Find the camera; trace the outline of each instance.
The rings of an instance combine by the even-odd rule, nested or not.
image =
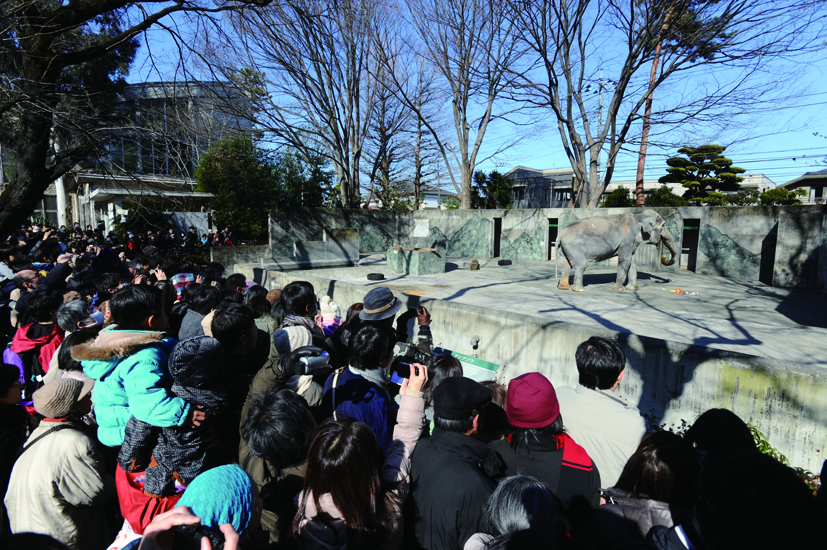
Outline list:
[[[322,369],[327,368],[330,358],[330,357],[327,351],[323,351],[318,357],[303,357],[299,359],[300,363],[304,366],[302,370],[302,374],[311,374]]]

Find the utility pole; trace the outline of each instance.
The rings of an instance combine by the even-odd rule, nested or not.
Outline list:
[[[644,185],[644,171],[647,148],[653,97],[653,88],[646,98],[640,149],[637,169],[636,182],[636,206],[641,207],[645,206]],[[671,4],[657,37],[657,41],[654,52],[654,57],[650,75],[649,87],[652,88],[656,79],[660,56],[662,48],[663,36],[668,28],[669,22],[675,4]]]
[[[602,68],[600,72],[599,85],[599,96],[598,119],[598,131],[602,132],[602,116],[603,94],[602,95],[603,87],[603,72]],[[600,182],[600,159],[602,151],[602,146],[598,153],[597,165],[598,173],[598,182]]]

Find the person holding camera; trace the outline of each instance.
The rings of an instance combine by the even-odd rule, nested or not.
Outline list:
[[[331,416],[335,419],[346,416],[365,423],[373,430],[382,452],[387,453],[391,440],[392,429],[396,421],[398,406],[390,396],[388,390],[390,379],[388,372],[394,357],[394,343],[388,335],[377,327],[369,324],[363,324],[349,341],[349,366],[337,371],[328,378],[325,384],[320,411],[323,418]]]
[[[382,548],[395,550],[401,547],[402,533],[401,508],[410,487],[410,457],[417,443],[424,415],[423,387],[427,381],[427,367],[415,363],[411,368],[410,378],[403,381],[400,390],[403,397],[392,441],[384,453],[372,429],[363,423],[343,415],[336,419],[330,419],[321,425],[310,444],[303,491],[298,498],[298,510],[293,523],[293,530],[302,548]],[[374,332],[373,327],[365,327],[355,334],[354,340]]]

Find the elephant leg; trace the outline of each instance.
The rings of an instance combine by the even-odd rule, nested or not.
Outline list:
[[[639,286],[637,284],[636,255],[632,255],[628,272],[627,282],[625,288],[628,290],[639,290]]]
[[[583,278],[587,263],[586,262],[574,266],[574,281],[572,286],[572,290],[576,292],[584,292]]]
[[[571,265],[567,258],[563,255],[561,255],[563,264],[562,273],[558,286],[559,289],[563,290],[567,290],[571,289],[569,280],[571,268]]]
[[[631,262],[631,258],[623,258],[619,257],[617,277],[616,282],[612,288],[617,291],[622,291],[626,288],[624,284],[627,278],[629,271]]]

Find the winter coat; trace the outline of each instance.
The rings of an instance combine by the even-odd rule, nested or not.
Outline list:
[[[356,373],[350,368],[345,368],[341,374],[336,378],[336,374],[331,375],[327,380],[324,386],[324,390],[320,412],[326,417],[333,415],[335,394],[335,410],[337,414],[346,416],[367,424],[375,434],[382,452],[386,454],[391,441],[392,428],[396,421],[398,406],[390,397],[386,389]],[[333,389],[333,383],[336,379],[335,393]]]
[[[50,535],[75,550],[93,550],[105,548],[111,541],[108,535],[105,504],[115,496],[115,480],[106,475],[103,457],[97,449],[94,441],[80,429],[70,428],[50,433],[36,442],[34,441],[53,427],[72,424],[71,422],[46,420],[32,433],[27,442],[30,446],[15,463],[5,500],[13,533],[32,532]]]
[[[98,425],[98,439],[105,445],[115,447],[123,444],[126,424],[132,416],[156,427],[183,426],[190,411],[190,405],[183,398],[170,396],[167,390],[168,382],[167,365],[169,354],[177,341],[163,338],[161,333],[140,331],[121,331],[113,326],[102,331],[93,342],[74,346],[71,356],[80,361],[87,376],[96,380],[95,389],[95,408]]]
[[[644,498],[636,498],[631,494],[616,488],[610,488],[603,493],[608,504],[600,505],[576,537],[584,542],[584,547],[597,549],[604,548],[612,548],[629,539],[644,540],[647,534],[655,526],[662,526],[669,528],[676,524],[691,521],[692,515],[692,506],[681,506]]]
[[[27,303],[29,299],[34,292],[40,292],[48,290],[58,290],[66,288],[66,279],[72,274],[72,267],[67,263],[58,263],[51,269],[46,277],[38,286],[34,291],[21,294],[20,298],[16,301],[15,309],[18,313],[20,324],[29,324],[32,322],[29,318],[27,308]]]
[[[182,320],[178,334],[178,339],[183,340],[191,337],[204,335],[204,331],[201,322],[204,319],[205,315],[197,312],[190,308],[186,312]]]
[[[510,441],[511,437],[501,440],[492,441],[489,446],[501,456],[505,465],[505,475],[510,476],[522,474],[533,476],[545,484],[564,504],[573,505],[579,503],[595,508],[599,505],[600,493],[600,475],[594,463],[584,449],[566,434],[531,440],[529,450],[521,446],[513,450]]]
[[[34,324],[22,325],[16,332],[10,348],[11,352],[16,354],[20,359],[20,363],[16,362],[10,363],[18,366],[22,365],[24,370],[23,374],[24,388],[24,403],[30,403],[34,392],[43,385],[44,376],[48,372],[51,360],[56,353],[64,338],[64,332],[55,322],[50,333],[38,338],[31,338],[27,335]]]
[[[557,391],[561,414],[564,419],[566,430],[589,454],[600,470],[603,487],[611,487],[616,484],[628,460],[634,453],[646,433],[646,424],[638,409],[607,390],[590,389],[578,384],[576,388],[560,387]]]
[[[210,448],[210,430],[217,417],[226,411],[229,402],[226,390],[215,381],[221,374],[188,367],[171,373],[175,380],[171,388],[172,393],[193,406],[204,406],[203,410],[208,416],[206,423],[194,430],[178,427],[157,428],[134,417],[130,418],[125,430],[125,438],[118,457],[119,466],[128,473],[145,470],[144,483],[144,493],[150,496],[169,496],[175,493],[175,481],[187,487],[197,475],[209,469],[228,463],[229,456],[221,449]]]
[[[388,449],[381,474],[384,479],[397,484],[389,496],[395,500],[399,506],[405,501],[410,487],[411,455],[415,448],[421,431],[424,403],[420,392],[411,392],[402,398],[402,405],[399,410],[398,421],[393,432],[393,440]],[[311,492],[303,499],[304,494],[300,494],[296,500],[298,507],[303,500],[307,502],[303,511],[301,510],[298,530],[296,534],[300,548],[311,550],[328,550],[345,548],[347,544],[347,527],[341,512],[335,505],[330,494],[321,495],[318,508],[315,503]],[[392,531],[386,534],[386,543],[381,546],[389,550],[396,550],[401,547],[403,526],[401,517]]]
[[[411,498],[413,506],[414,530],[417,543],[425,550],[458,550],[463,548],[467,540],[473,535],[484,530],[483,507],[497,485],[493,477],[500,475],[503,465],[497,454],[486,445],[470,436],[434,428],[433,434],[419,442],[412,456],[411,483]]]
[[[279,468],[270,461],[252,456],[246,442],[242,437],[239,447],[239,463],[249,475],[260,491],[265,488],[269,496],[265,501],[261,516],[261,528],[269,533],[269,542],[273,544],[287,540],[296,511],[294,498],[302,489],[305,474],[306,464],[302,464],[284,468]],[[240,425],[242,429],[247,417],[252,396],[284,384],[284,376],[274,364],[268,362],[254,377],[241,413]]]

